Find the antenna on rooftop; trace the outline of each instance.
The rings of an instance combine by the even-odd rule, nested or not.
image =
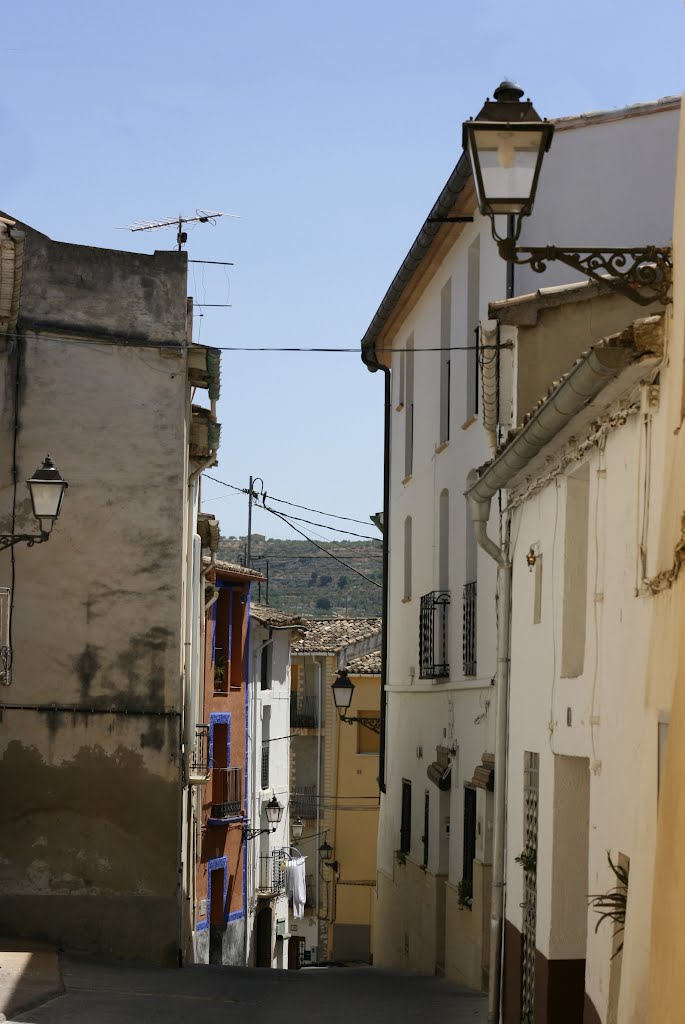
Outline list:
[[[235,218],[239,216],[216,211],[212,212],[198,209],[195,216],[185,217],[179,214],[177,217],[164,219],[156,221],[141,221],[127,226],[129,231],[148,231],[172,227],[177,227],[177,245],[178,251],[182,251],[182,247],[187,241],[187,232],[183,231],[183,226],[188,223],[194,222],[215,224],[217,219],[225,216]]]

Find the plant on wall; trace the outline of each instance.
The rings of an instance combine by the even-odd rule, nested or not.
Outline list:
[[[471,880],[463,878],[458,884],[457,890],[458,896],[458,905],[462,908],[471,908],[473,900],[473,886]]]
[[[600,916],[595,928],[595,934],[603,922],[609,920],[614,922],[614,936],[624,932],[626,914],[629,878],[629,872],[627,868],[613,862],[609,851],[607,851],[608,862],[617,882],[615,886],[606,893],[588,896],[589,904]],[[623,939],[613,954],[612,959],[623,949]]]
[[[536,873],[537,859],[537,850],[533,848],[526,848],[515,858],[515,862],[523,867],[524,871],[534,874]]]

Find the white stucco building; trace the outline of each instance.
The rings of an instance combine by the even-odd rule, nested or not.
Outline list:
[[[369,369],[389,373],[389,492],[385,523],[389,533],[387,660],[385,668],[385,742],[379,834],[374,963],[440,974],[480,989],[487,987],[493,818],[493,772],[496,647],[495,565],[477,546],[463,494],[469,469],[486,461],[497,438],[499,390],[483,389],[483,381],[496,367],[496,349],[475,346],[479,322],[487,318],[489,301],[574,278],[567,268],[555,265],[543,275],[509,266],[499,258],[488,222],[478,212],[468,159],[462,155],[391,285],[363,339],[362,356]],[[594,245],[667,244],[671,235],[679,99],[670,99],[620,110],[561,119],[540,180],[535,212],[524,227],[521,244]],[[544,379],[531,404],[542,396],[550,381]]]
[[[291,838],[290,779],[290,745],[291,641],[302,633],[296,617],[266,606],[251,605],[250,612],[249,654],[250,676],[248,696],[247,747],[248,755],[248,826],[255,829],[268,829],[265,810],[267,803],[275,797],[285,810],[274,831],[264,831],[246,843],[247,903],[246,954],[245,961],[247,965],[285,969],[288,965],[288,951],[292,909],[288,903],[286,871],[288,861],[298,854],[296,841]]]
[[[647,672],[656,552],[657,507],[664,469],[661,457],[665,425],[658,412],[665,322],[659,306],[643,308],[607,287],[582,283],[490,305],[500,338],[514,346],[502,355],[500,385],[503,441],[494,460],[482,470],[473,494],[486,502],[503,488],[503,536],[508,537],[512,579],[507,796],[506,894],[503,1020],[570,1021],[642,1021],[640,990],[645,987],[655,835],[661,715],[670,707],[670,685],[648,691]],[[605,893],[618,884],[606,857],[630,873],[630,915],[625,933],[617,933],[609,921],[600,927],[587,895]],[[551,389],[543,401],[531,401],[529,378],[547,378]],[[626,951],[614,957],[624,937]]]

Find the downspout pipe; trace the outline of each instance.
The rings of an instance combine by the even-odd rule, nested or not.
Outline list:
[[[489,940],[490,952],[489,961],[488,1024],[498,1024],[500,1017],[501,978],[505,871],[506,795],[507,774],[506,769],[508,723],[511,607],[511,564],[506,543],[500,546],[487,535],[487,527],[490,511],[491,497],[481,498],[475,495],[472,489],[478,480],[478,471],[474,469],[469,472],[466,496],[469,503],[476,539],[480,547],[496,562],[498,569],[498,618],[495,753],[495,789],[493,863]]]
[[[388,367],[380,366],[384,374],[384,462],[382,560],[382,621],[383,625],[381,643],[380,741],[379,750],[379,788],[381,793],[386,793],[386,736],[387,690],[388,638],[389,571],[390,515],[390,474],[391,420],[391,372]]]

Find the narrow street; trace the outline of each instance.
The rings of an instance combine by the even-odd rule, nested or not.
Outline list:
[[[249,1020],[253,1024],[295,1021],[301,1024],[311,1021],[350,1022],[421,1021],[428,1024],[448,1019],[454,1024],[479,1024],[486,1019],[486,998],[440,979],[365,968],[310,969],[297,972],[199,966],[176,970],[138,966],[105,965],[84,959],[64,957],[61,962],[65,993],[12,1019],[33,1024],[128,1024],[164,1022],[170,1024],[201,1018],[204,1024]]]

